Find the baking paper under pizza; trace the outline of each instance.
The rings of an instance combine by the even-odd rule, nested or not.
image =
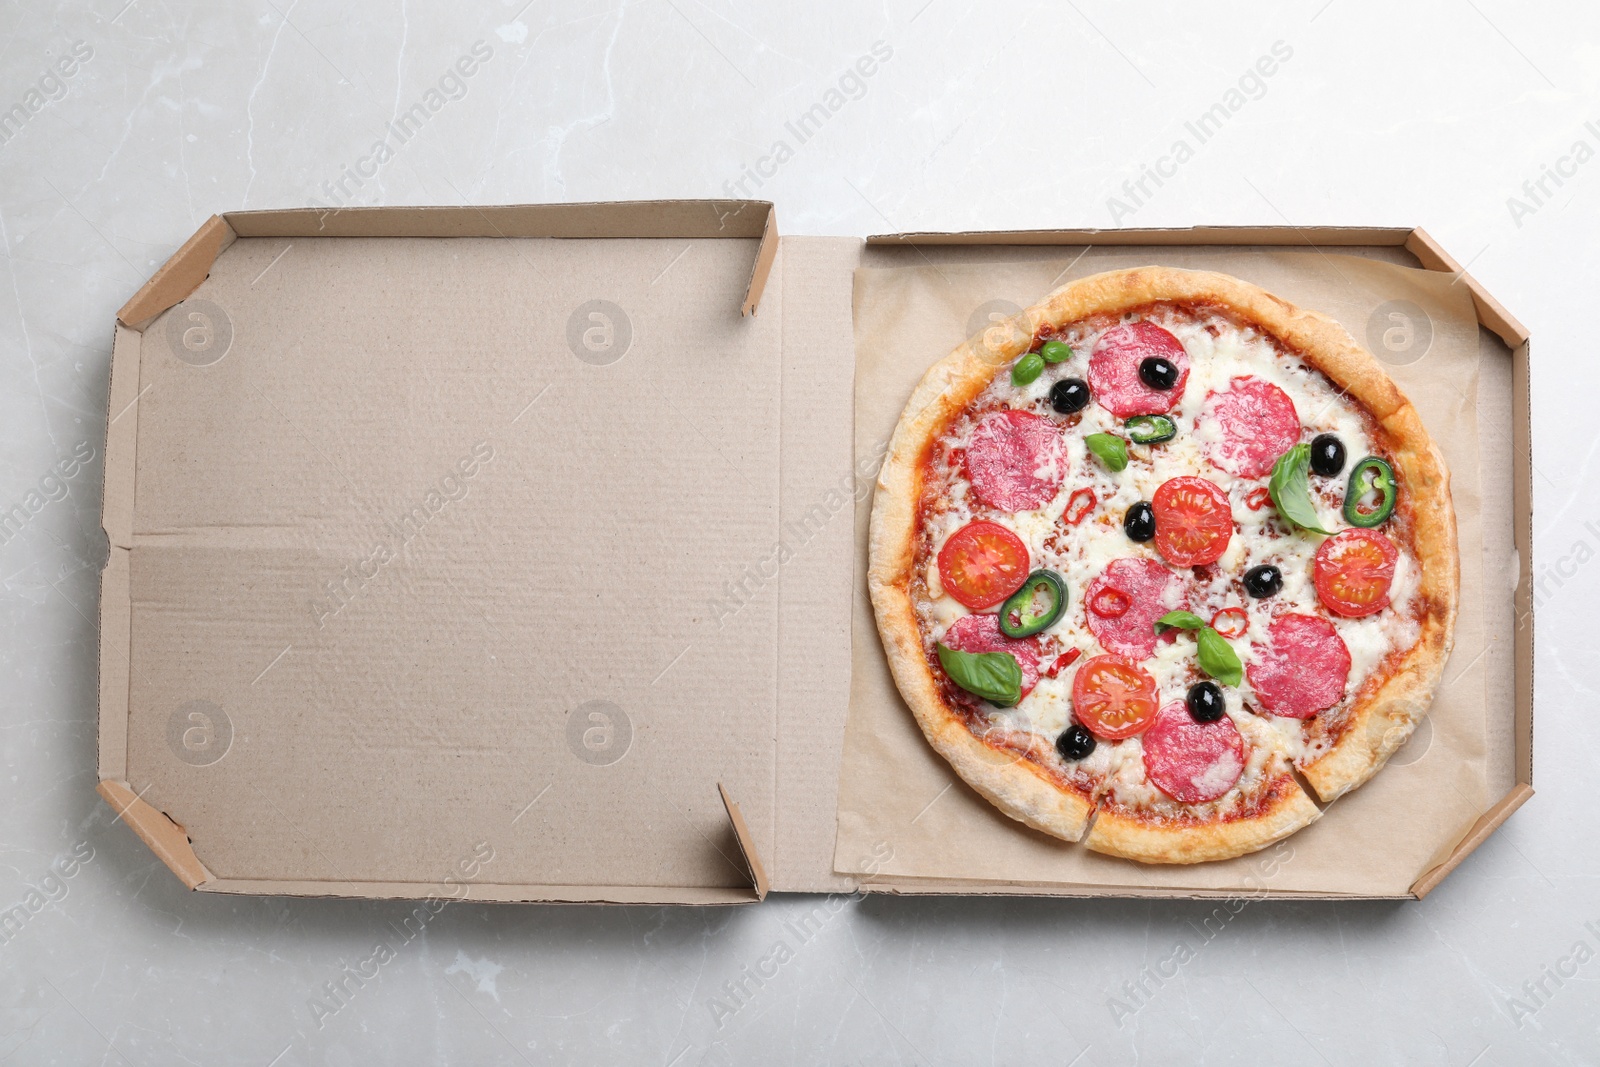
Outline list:
[[[904,410],[881,474],[872,518],[869,586],[896,683],[929,740],[965,780],[1012,818],[1105,853],[1153,862],[1192,862],[1237,856],[1282,838],[1319,817],[1320,807],[1373,775],[1427,711],[1449,651],[1459,586],[1448,472],[1415,411],[1375,360],[1333,321],[1225,275],[1151,267],[1085,277],[958,349],[930,369]]]

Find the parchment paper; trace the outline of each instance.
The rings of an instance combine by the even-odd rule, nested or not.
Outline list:
[[[1048,259],[1030,251],[995,261],[858,269],[855,276],[856,452],[859,459],[880,456],[911,391],[926,369],[967,337],[982,311],[1028,306],[1065,281],[1102,271],[1151,263],[1224,272],[1248,280],[1298,305],[1331,315],[1377,354],[1420,413],[1451,470],[1460,544],[1462,596],[1453,655],[1427,722],[1373,780],[1330,805],[1321,820],[1261,853],[1222,863],[1158,867],[1107,857],[1032,830],[1008,818],[969,788],[927,743],[893,684],[866,593],[868,502],[856,510],[856,592],[852,615],[853,677],[842,764],[835,866],[842,873],[875,872],[866,884],[915,892],[980,887],[1070,892],[1086,888],[1403,895],[1418,877],[1444,858],[1493,799],[1485,755],[1491,732],[1490,707],[1510,718],[1510,679],[1486,678],[1486,654],[1485,602],[1509,611],[1510,589],[1485,589],[1478,419],[1479,330],[1469,292],[1448,275],[1347,255],[1206,247],[1051,249]],[[1511,455],[1509,428],[1500,439],[1484,446]]]

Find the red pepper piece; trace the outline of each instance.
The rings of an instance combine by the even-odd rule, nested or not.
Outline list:
[[[1220,610],[1211,618],[1211,626],[1222,637],[1230,639],[1242,636],[1248,629],[1249,619],[1247,614],[1241,607],[1229,607]]]
[[[1089,605],[1090,610],[1102,618],[1116,618],[1126,613],[1132,606],[1132,599],[1125,593],[1113,587],[1105,587],[1097,594]]]
[[[1059,673],[1078,659],[1082,651],[1074,648],[1055,659],[1053,663],[1044,671],[1045,677],[1055,678]]]
[[[1070,525],[1075,526],[1081,523],[1095,507],[1097,503],[1097,496],[1091,488],[1083,488],[1074,492],[1069,499],[1067,505],[1062,514],[1062,519]]]

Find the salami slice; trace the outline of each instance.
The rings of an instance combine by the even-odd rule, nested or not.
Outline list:
[[[1152,323],[1140,321],[1118,325],[1106,331],[1096,343],[1088,364],[1088,382],[1093,394],[1102,407],[1118,418],[1167,413],[1181,400],[1189,370],[1189,359],[1181,342],[1170,332]],[[1175,385],[1169,390],[1152,389],[1141,380],[1139,370],[1142,360],[1151,357],[1161,357],[1171,362],[1179,373]]]
[[[1067,473],[1067,457],[1060,429],[1050,420],[1028,412],[1007,410],[990,413],[973,429],[966,451],[966,470],[973,489],[980,500],[992,507],[1008,512],[1034,510],[1051,501]]]
[[[1300,420],[1292,400],[1283,390],[1269,382],[1250,376],[1232,378],[1227,389],[1209,393],[1196,423],[1196,434],[1209,461],[1220,469],[1240,478],[1257,478],[1269,474],[1277,458],[1296,443],[1300,436]]]
[[[1269,625],[1266,646],[1258,650],[1247,669],[1248,680],[1256,695],[1256,705],[1271,714],[1302,719],[1309,718],[1337,703],[1343,697],[1351,665],[1351,658],[1347,647],[1330,622],[1317,616],[1284,613]]]
[[[1012,655],[1022,669],[1021,694],[1024,698],[1038,682],[1041,648],[1037,638],[1012,639],[1003,634],[999,627],[998,615],[993,614],[974,614],[963,617],[948,628],[941,640],[950,648],[969,653],[1003,652]]]
[[[1146,659],[1153,655],[1157,639],[1153,627],[1154,621],[1170,611],[1189,606],[1182,578],[1157,561],[1138,558],[1115,559],[1086,589],[1084,601],[1089,629],[1107,651],[1136,660]]]
[[[1171,798],[1182,803],[1201,803],[1217,799],[1227,793],[1241,777],[1244,767],[1244,744],[1238,731],[1228,715],[1209,723],[1195,722],[1183,701],[1175,701],[1162,707],[1142,737],[1144,763],[1148,779]]]

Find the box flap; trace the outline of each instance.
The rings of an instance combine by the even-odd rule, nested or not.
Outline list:
[[[281,209],[234,212],[210,218],[119,311],[118,323],[139,328],[195,291],[219,255],[238,236],[265,237],[543,237],[573,239],[619,237],[642,238],[759,238],[759,246],[741,304],[742,314],[755,314],[780,243],[773,204],[763,201],[678,200],[534,205],[317,209]]]
[[[115,330],[107,404],[107,423],[103,473],[102,523],[108,540],[108,558],[101,577],[99,660],[99,707],[98,772],[101,779],[123,779],[126,774],[126,735],[128,706],[130,621],[128,550],[132,542],[135,478],[134,461],[138,423],[140,333],[118,322]]]
[[[224,220],[213,214],[202,226],[118,312],[118,322],[123,325],[137,327],[184,299],[204,280],[216,258],[234,239],[235,233]]]
[[[586,207],[243,213],[224,217],[231,239],[200,269],[212,223],[163,272],[168,287],[133,304],[155,308],[192,279],[204,278],[138,331],[120,328],[113,368],[105,523],[114,548],[103,579],[101,777],[151,807],[140,832],[181,877],[210,891],[417,896],[471,861],[474,895],[495,899],[733,902],[764,894],[774,845],[778,589],[752,595],[736,626],[718,628],[711,606],[733,563],[762,558],[779,539],[782,290],[764,277],[780,271],[770,204],[685,203]],[[193,838],[191,862],[161,819]]]
[[[580,239],[634,238],[645,239],[691,238],[696,239],[759,238],[759,245],[741,304],[742,314],[755,314],[777,252],[779,237],[773,203],[764,201],[688,200],[448,207],[362,207],[333,210],[293,209],[231,212],[224,217],[241,237],[498,237]]]
[[[1412,895],[1421,900],[1493,833],[1514,812],[1533,796],[1533,789],[1527,785],[1519,783],[1504,797],[1480,817],[1446,860],[1427,873],[1412,886]]]
[[[196,857],[185,829],[163,812],[157,810],[140,798],[125,782],[102,780],[96,790],[117,813],[117,820],[126,822],[145,843],[190,889],[196,889],[212,879],[210,873]]]
[[[869,236],[867,243],[872,246],[988,246],[1025,245],[1056,246],[1079,245],[1119,246],[1180,245],[1260,245],[1271,246],[1294,245],[1367,246],[1403,245],[1414,231],[1403,228],[1336,226],[1326,227],[1242,226],[1179,227],[1095,229],[1051,229],[1000,231],[915,232]]]
[[[1410,232],[1405,246],[1427,269],[1455,274],[1472,294],[1480,322],[1498,335],[1508,347],[1514,349],[1524,344],[1529,336],[1525,328],[1469,274],[1429,235],[1421,227]]]
[[[751,833],[736,802],[730,797],[725,787],[719,782],[717,787],[731,824],[739,848],[749,870],[757,900],[764,899],[770,890],[770,882]]]

